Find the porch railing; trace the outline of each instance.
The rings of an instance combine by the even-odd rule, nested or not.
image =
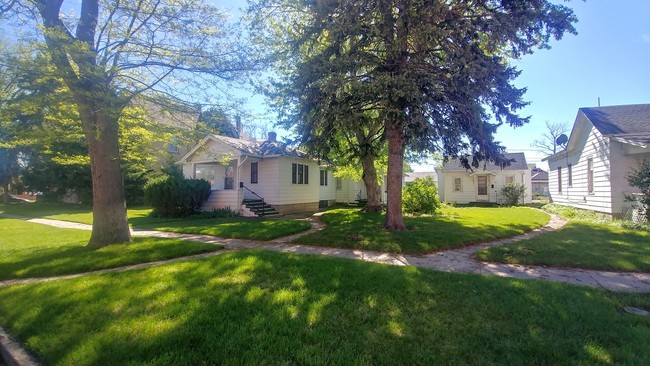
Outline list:
[[[242,185],[243,191],[243,200],[246,201],[255,200],[259,200],[264,201],[264,199],[246,186]]]

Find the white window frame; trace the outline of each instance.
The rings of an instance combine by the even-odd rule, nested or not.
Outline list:
[[[462,192],[462,178],[460,177],[454,177],[453,180],[453,186],[454,192]],[[459,182],[458,183],[458,184],[455,183]]]

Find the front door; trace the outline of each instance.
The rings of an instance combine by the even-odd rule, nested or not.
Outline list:
[[[489,200],[488,193],[488,177],[485,175],[480,175],[482,176],[477,176],[477,200],[480,201],[487,201]]]

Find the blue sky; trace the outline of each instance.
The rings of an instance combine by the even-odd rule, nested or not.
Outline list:
[[[524,151],[528,161],[545,168],[545,163],[539,164],[543,154],[531,150],[530,143],[545,130],[544,121],[573,123],[579,107],[596,107],[600,96],[601,106],[646,103],[650,103],[650,0],[592,0],[587,2],[575,1],[568,3],[577,15],[579,22],[576,26],[579,35],[567,35],[561,41],[553,42],[551,50],[540,50],[515,62],[522,73],[516,81],[516,86],[529,88],[524,98],[532,103],[520,113],[525,116],[531,116],[531,123],[521,128],[501,127],[496,136],[511,152]]]

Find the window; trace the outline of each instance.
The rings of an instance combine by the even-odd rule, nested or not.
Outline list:
[[[462,181],[460,177],[456,177],[458,178],[454,178],[454,191],[462,191]]]
[[[250,170],[251,174],[250,181],[251,184],[257,184],[258,182],[258,162],[252,162],[250,166]]]
[[[320,170],[320,185],[323,186],[327,186],[328,184],[328,177],[327,170]]]
[[[588,189],[588,193],[593,195],[594,191],[593,172],[593,160],[594,159],[590,158],[587,161],[587,171]]]
[[[292,164],[292,183],[295,184],[308,184],[309,171],[308,170],[308,165],[293,163]]]
[[[561,167],[559,167],[557,168],[558,184],[558,192],[562,193],[562,171]]]
[[[506,176],[505,179],[505,183],[506,185],[510,185],[514,183],[514,176]]]
[[[336,189],[338,190],[342,190],[342,178],[336,178]]]
[[[567,170],[568,176],[568,180],[567,182],[569,187],[573,186],[572,185],[572,165],[570,164],[568,164]]]
[[[169,142],[168,147],[168,152],[173,153],[178,153],[178,139],[177,137],[173,137],[171,141]]]

